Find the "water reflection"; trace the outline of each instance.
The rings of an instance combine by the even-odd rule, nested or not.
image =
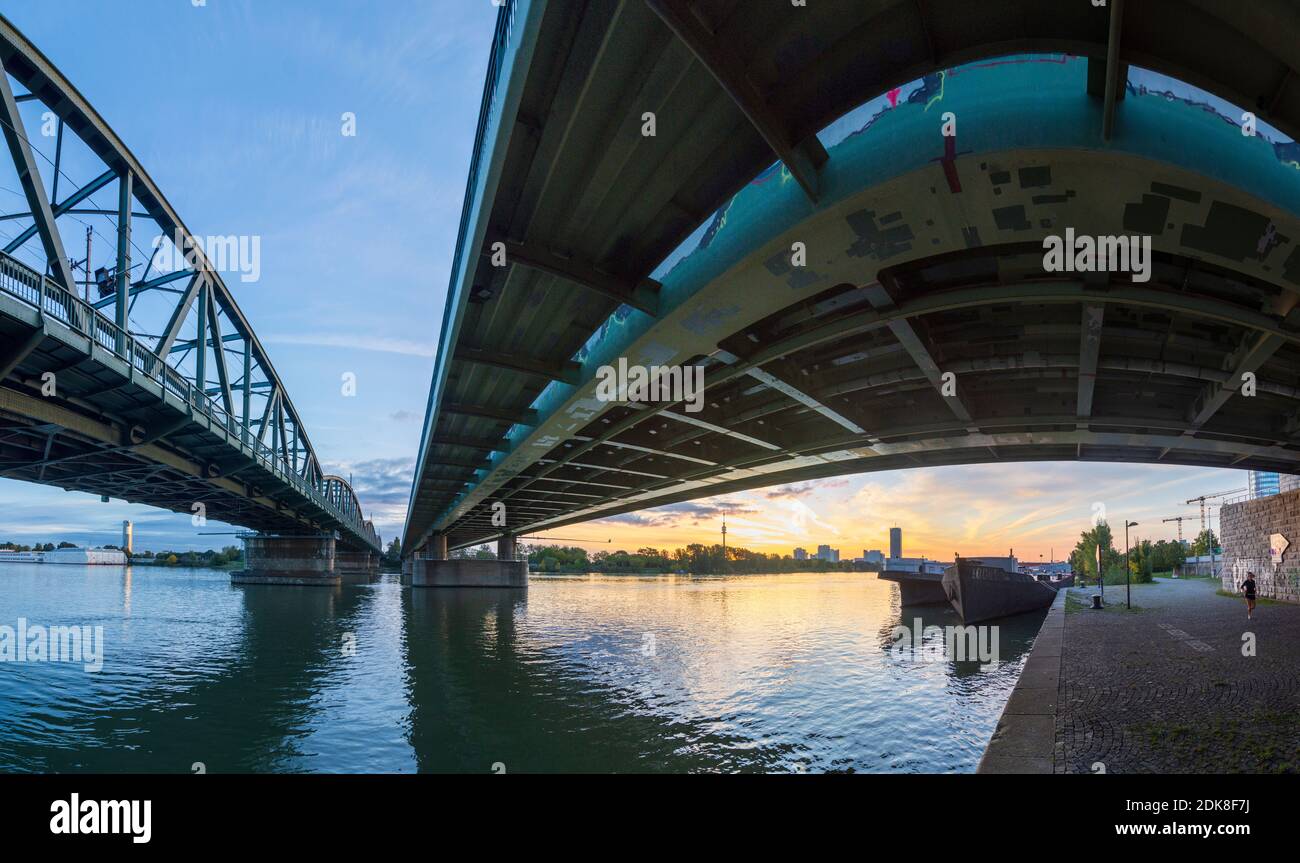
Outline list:
[[[976,764],[1041,620],[1041,613],[998,622],[1001,660],[995,667],[895,652],[894,626],[956,626],[956,615],[937,607],[899,608],[897,589],[868,575],[843,573],[731,577],[539,577],[524,591],[403,589],[391,577],[372,585],[329,588],[230,585],[227,573],[150,567],[114,572],[45,567],[0,570],[0,625],[22,616],[41,623],[104,626],[105,670],[94,675],[67,664],[0,664],[0,770],[187,772],[198,762],[209,772],[282,771],[591,771],[970,771]]]

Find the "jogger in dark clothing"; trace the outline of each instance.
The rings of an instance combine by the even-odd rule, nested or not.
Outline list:
[[[1241,588],[1246,600],[1248,611],[1248,619],[1253,619],[1253,614],[1256,604],[1256,584],[1253,572],[1248,572],[1247,577],[1242,583]]]

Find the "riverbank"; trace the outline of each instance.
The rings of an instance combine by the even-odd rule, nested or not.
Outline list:
[[[1202,579],[1170,579],[1132,587],[1132,609],[1125,608],[1123,588],[1107,588],[1107,609],[1092,611],[1089,598],[1096,588],[1073,588],[1054,605],[981,762],[980,772],[1127,773],[1300,773],[1300,726],[1295,718],[1300,707],[1300,606],[1279,603],[1258,607],[1249,621],[1241,597],[1219,595],[1219,581]],[[1049,670],[1055,664],[1057,674],[1054,688]]]
[[[1049,774],[1053,772],[1056,749],[1056,724],[1068,590],[1060,590],[1047,613],[1024,666],[977,768],[977,773]]]

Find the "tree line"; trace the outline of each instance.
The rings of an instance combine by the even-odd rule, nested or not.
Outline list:
[[[243,561],[243,549],[237,545],[226,546],[219,550],[209,549],[205,551],[174,551],[166,550],[155,552],[150,550],[129,552],[114,544],[106,544],[101,548],[124,551],[131,563],[141,565],[159,565],[205,567],[227,567]],[[10,542],[0,542],[0,550],[20,552],[47,552],[65,548],[80,548],[76,544],[68,542],[60,542],[56,545],[50,542],[27,545]]]
[[[850,571],[858,567],[851,561],[832,562],[814,559],[796,560],[790,555],[768,554],[730,545],[725,549],[725,560],[721,544],[693,544],[671,550],[642,547],[633,552],[623,550],[590,552],[580,547],[549,545],[521,546],[521,555],[526,552],[531,569],[542,572],[666,573],[675,572],[696,574]],[[495,558],[490,550],[481,547],[474,550],[463,550],[451,556]]]
[[[0,543],[0,550],[20,552],[40,552],[53,551],[57,548],[77,548],[75,544],[67,542],[60,542],[57,546],[52,543],[37,543],[30,545],[19,544],[9,541]]]
[[[222,568],[242,563],[243,559],[243,547],[233,545],[224,547],[220,550],[209,549],[205,551],[184,551],[176,552],[164,550],[159,552],[147,551],[129,553],[130,560],[134,564],[169,566],[213,567]]]
[[[1129,547],[1129,578],[1136,583],[1150,583],[1154,574],[1170,572],[1183,564],[1187,557],[1209,554],[1212,548],[1216,554],[1220,552],[1218,540],[1212,530],[1202,531],[1191,544],[1190,549],[1177,541],[1160,540],[1155,542],[1148,540],[1137,540]],[[1096,581],[1098,574],[1098,548],[1101,547],[1101,567],[1107,584],[1125,582],[1124,552],[1116,548],[1111,528],[1105,521],[1099,521],[1094,527],[1081,533],[1079,541],[1068,558],[1074,572],[1089,580]]]

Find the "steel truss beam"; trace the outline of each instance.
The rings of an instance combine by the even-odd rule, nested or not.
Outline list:
[[[506,261],[545,273],[591,290],[619,303],[625,304],[652,316],[657,316],[659,283],[649,278],[634,282],[603,272],[591,264],[562,256],[536,245],[529,245],[507,240],[497,240],[486,244],[483,251],[484,256],[493,257],[495,242],[503,242],[506,253]]]
[[[455,359],[465,362],[540,376],[552,380],[573,385],[579,384],[580,363],[572,361],[558,364],[518,355],[506,354],[463,346],[456,348]]]
[[[815,136],[800,142],[795,141],[787,128],[752,82],[739,59],[698,18],[685,0],[645,0],[649,6],[693,53],[735,103],[800,185],[810,200],[816,204],[819,194],[818,171],[828,155]]]
[[[1081,282],[1060,281],[1004,284],[927,293],[888,308],[860,311],[790,335],[762,347],[756,354],[713,370],[706,379],[706,388],[713,389],[772,361],[801,350],[883,328],[891,328],[892,323],[939,312],[1011,302],[1052,304],[1077,303],[1099,307],[1110,304],[1152,308],[1219,321],[1300,344],[1300,334],[1284,327],[1276,317],[1221,301],[1157,288],[1115,285],[1102,292]],[[560,461],[544,466],[537,477],[545,476],[563,467],[566,463],[601,445],[615,445],[611,439],[676,405],[656,403],[611,424],[602,434],[564,453]],[[463,515],[444,520],[434,527],[444,529],[469,511],[464,500],[454,505],[452,511],[460,510]],[[736,434],[729,429],[694,418],[685,422],[729,434]],[[981,424],[978,420],[958,418],[966,430]],[[858,446],[875,446],[872,437],[861,441]],[[534,477],[515,490],[526,489]],[[686,414],[673,414],[672,419],[682,419]],[[781,449],[769,443],[768,448]],[[502,499],[500,492],[493,499]]]
[[[0,123],[27,203],[34,220],[34,226],[41,239],[47,265],[53,273],[55,280],[67,290],[75,292],[76,284],[56,223],[56,218],[48,199],[8,78],[6,66],[0,62]]]
[[[276,422],[280,455],[289,471],[311,479],[319,463],[299,416],[259,340],[204,252],[203,244],[191,234],[140,163],[78,91],[8,21],[0,17],[0,55],[6,72],[30,91],[15,99],[7,76],[0,73],[0,117],[20,178],[23,182],[35,233],[39,234],[56,283],[75,295],[77,287],[54,220],[60,214],[77,212],[76,206],[114,179],[120,180],[118,209],[106,212],[118,215],[116,295],[96,304],[102,308],[114,305],[117,329],[116,352],[124,356],[132,338],[126,319],[130,300],[141,292],[162,287],[177,279],[190,278],[189,287],[179,293],[168,324],[159,338],[154,354],[166,360],[203,287],[209,297],[198,309],[207,324],[196,341],[203,342],[221,315],[245,341],[245,382],[255,367],[278,393]],[[16,107],[18,102],[39,97],[58,118],[60,138],[55,151],[56,174],[52,199],[58,200],[58,164],[62,154],[62,131],[69,127],[108,170],[53,207],[45,195]],[[163,235],[178,238],[177,244],[193,262],[193,272],[173,273],[148,279],[152,258],[137,282],[130,284],[130,221],[133,216],[151,218]],[[226,411],[234,418],[231,402],[225,399],[226,387],[234,388],[221,351],[217,350],[217,374]],[[246,409],[238,418],[246,440],[252,419]],[[373,535],[373,527],[353,525],[360,535]],[[195,389],[202,399],[206,388],[200,383]],[[170,373],[190,377],[172,366]]]
[[[76,205],[117,178],[116,171],[109,169],[74,193],[64,201],[52,207],[52,213],[55,218],[62,215],[73,212]],[[3,248],[6,253],[12,253],[40,231],[35,222],[20,233]]]

